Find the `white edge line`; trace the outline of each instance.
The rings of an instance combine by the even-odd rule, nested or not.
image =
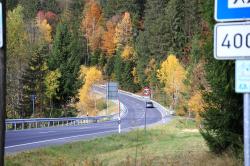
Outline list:
[[[67,137],[60,138],[47,140],[34,142],[22,144],[10,146],[5,147],[5,149],[13,148],[23,146],[29,145],[42,143],[61,140],[67,139],[80,137],[84,136],[93,135],[99,134],[110,133],[118,130],[110,130],[112,131],[101,132],[89,134],[79,135]]]

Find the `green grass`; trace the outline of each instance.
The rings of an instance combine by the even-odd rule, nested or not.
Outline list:
[[[74,166],[83,165],[87,166],[92,165],[138,165],[186,165],[228,165],[226,166],[237,165],[237,161],[226,155],[220,156],[216,156],[210,153],[203,139],[198,131],[195,127],[195,123],[191,121],[187,121],[179,118],[177,118],[168,124],[163,126],[159,126],[148,129],[147,133],[145,135],[144,130],[136,130],[126,134],[114,135],[89,141],[80,142],[68,144],[61,146],[57,146],[21,153],[14,155],[6,156],[6,166],[18,165],[23,166],[38,166],[42,165],[47,166]]]

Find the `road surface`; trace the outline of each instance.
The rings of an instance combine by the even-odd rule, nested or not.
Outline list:
[[[56,127],[46,128],[30,129],[19,131],[6,131],[5,150],[6,154],[14,153],[33,149],[47,146],[56,145],[82,140],[87,140],[108,135],[113,134],[118,132],[118,125],[117,121],[109,121],[111,122],[106,122],[91,124],[87,124],[79,126],[74,126]],[[124,104],[127,109],[127,114],[122,118],[121,123],[121,128],[122,132],[130,131],[131,129],[144,126],[145,120],[144,116],[145,114],[145,102],[128,94],[124,93],[119,93],[120,101]],[[162,121],[162,113],[155,108],[148,108],[147,111],[147,120],[146,118],[147,125],[158,123]],[[97,87],[95,88],[99,91],[105,92],[104,88]],[[165,118],[165,122],[171,120],[171,116]]]

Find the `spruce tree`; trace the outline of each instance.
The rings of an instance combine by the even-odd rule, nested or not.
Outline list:
[[[123,74],[124,68],[124,67],[121,56],[120,55],[116,55],[115,59],[114,68],[115,79],[119,82],[120,86],[123,87],[122,80],[123,82],[122,76],[124,73]]]
[[[43,0],[45,1],[41,1],[41,9],[47,11],[51,11],[57,14],[59,14],[61,9],[57,6],[59,6],[57,1],[55,0]]]
[[[207,62],[206,66],[206,76],[211,88],[211,91],[204,94],[204,97],[206,105],[204,113],[202,114],[203,120],[203,127],[201,130],[202,135],[205,139],[210,149],[211,150],[216,153],[221,153],[229,151],[233,151],[235,155],[240,156],[243,150],[243,106],[242,108],[243,99],[242,95],[235,93],[234,83],[235,81],[235,66],[234,62],[229,61],[225,62],[216,60],[213,57],[213,40],[211,35],[209,36],[203,35],[202,37],[206,44],[202,48],[203,53]],[[202,1],[203,18],[209,26],[208,31],[212,31],[212,27],[214,26],[213,13],[213,1]]]
[[[117,58],[114,56],[111,57],[110,56],[107,60],[107,62],[105,66],[104,67],[104,71],[105,75],[109,81],[112,75],[113,72],[114,74],[115,59]]]
[[[121,79],[122,79],[119,83],[123,89],[131,92],[136,92],[134,91],[138,90],[138,86],[134,83],[134,78],[132,74],[133,66],[134,68],[133,62],[128,60],[128,61],[123,62],[124,66],[124,70],[123,68],[122,73]]]
[[[35,18],[36,15],[39,10],[41,10],[41,4],[40,2],[42,1],[38,0],[20,0],[20,3],[21,5],[24,9],[24,17],[27,21],[28,20]]]
[[[48,63],[49,69],[53,71],[57,69],[61,72],[60,84],[59,89],[59,93],[60,99],[59,103],[64,104],[65,104],[71,99],[75,96],[80,85],[80,81],[79,83],[78,78],[80,68],[81,56],[80,52],[81,52],[80,42],[79,41],[71,32],[68,25],[66,23],[62,22],[57,25],[56,35],[53,43],[52,52],[48,60]]]
[[[125,0],[127,1],[121,0],[100,0],[101,4],[102,8],[103,6],[104,13],[106,18],[111,18],[112,16],[126,12],[132,13],[131,14],[135,21],[136,20],[139,18],[140,12],[143,4],[144,3],[140,1],[142,0]]]
[[[13,10],[18,4],[19,0],[7,0],[6,3],[7,10]]]
[[[24,117],[28,117],[32,115],[32,100],[31,98],[33,94],[36,97],[35,104],[35,114],[40,114],[40,115],[44,113],[44,109],[45,95],[44,97],[45,90],[44,79],[47,71],[46,60],[46,56],[48,52],[48,46],[44,45],[40,45],[42,46],[36,46],[32,55],[32,56],[29,61],[28,66],[23,77],[24,87],[24,95],[25,93],[24,100],[23,100],[25,108]]]
[[[136,46],[136,50],[138,54],[136,64],[139,80],[141,86],[145,86],[148,85],[147,78],[145,74],[145,70],[151,58],[152,59],[153,58],[157,60],[157,62],[161,62],[166,56],[168,52],[169,48],[167,44],[169,42],[170,38],[168,33],[168,29],[167,25],[164,20],[165,10],[168,1],[162,0],[149,0],[151,1],[146,1],[145,7],[144,22],[144,27],[143,31],[140,31],[135,44]]]

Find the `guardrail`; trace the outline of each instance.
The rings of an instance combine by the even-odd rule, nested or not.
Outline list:
[[[6,119],[5,121],[6,127],[6,131],[9,130],[21,130],[35,128],[49,127],[62,126],[76,126],[84,124],[95,123],[103,122],[107,121],[118,120],[119,115],[117,112],[117,114],[106,116],[101,116],[91,117],[87,116],[83,117],[77,117],[57,118],[41,118],[21,119]],[[127,114],[127,110],[125,106],[121,103],[120,107],[121,109],[121,117],[123,117]]]

